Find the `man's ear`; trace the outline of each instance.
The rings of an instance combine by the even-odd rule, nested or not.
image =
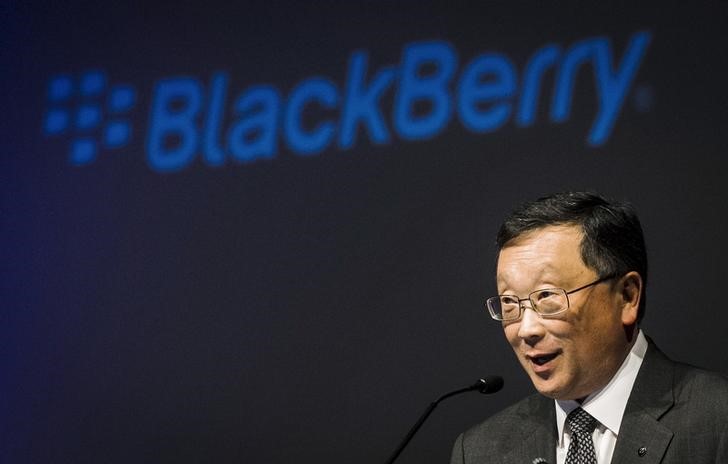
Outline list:
[[[617,290],[621,299],[622,309],[622,321],[625,326],[629,326],[634,325],[637,321],[640,301],[642,296],[643,286],[643,282],[639,273],[635,271],[631,271],[621,277],[617,285]]]

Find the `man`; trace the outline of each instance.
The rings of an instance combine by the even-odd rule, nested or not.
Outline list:
[[[498,234],[497,288],[500,295],[486,300],[492,318],[501,322],[507,339],[538,392],[460,435],[453,449],[451,464],[511,463],[670,464],[728,463],[728,380],[721,376],[668,360],[638,327],[645,311],[645,293],[647,278],[647,260],[641,225],[630,204],[610,202],[595,194],[580,192],[549,196],[524,205],[507,218]]]

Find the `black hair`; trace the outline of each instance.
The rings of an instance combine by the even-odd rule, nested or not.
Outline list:
[[[547,196],[521,205],[504,220],[497,235],[496,244],[498,253],[511,241],[528,232],[548,226],[559,225],[579,225],[582,230],[581,256],[584,264],[597,272],[600,278],[612,275],[620,276],[632,271],[638,272],[642,278],[642,294],[638,314],[638,321],[642,320],[645,312],[647,276],[647,253],[642,228],[634,207],[628,202],[611,201],[593,192],[565,192]]]

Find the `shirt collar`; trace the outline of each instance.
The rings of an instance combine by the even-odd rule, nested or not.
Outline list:
[[[618,435],[621,422],[631,391],[646,352],[648,343],[643,333],[640,329],[637,338],[629,353],[617,372],[606,386],[589,395],[582,404],[572,400],[563,401],[559,400],[555,401],[557,427],[559,445],[563,446],[565,422],[567,415],[574,409],[581,407],[609,430]]]

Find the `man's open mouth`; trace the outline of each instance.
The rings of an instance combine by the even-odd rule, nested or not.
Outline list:
[[[552,360],[557,356],[558,356],[558,353],[553,353],[551,354],[534,357],[530,357],[529,355],[529,359],[535,364],[540,366],[545,364]]]

